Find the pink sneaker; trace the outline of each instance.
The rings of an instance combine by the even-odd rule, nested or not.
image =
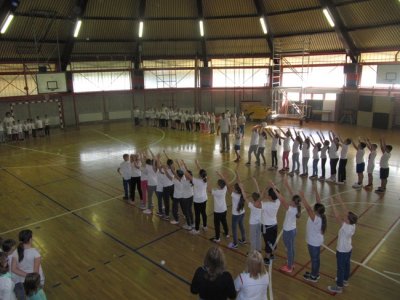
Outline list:
[[[292,272],[294,268],[292,268],[294,267],[290,268],[286,265],[285,265],[281,267],[280,270],[281,271],[288,273],[291,273]]]

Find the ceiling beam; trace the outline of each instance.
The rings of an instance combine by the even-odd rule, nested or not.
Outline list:
[[[267,11],[266,13],[265,8],[262,0],[254,0],[254,4],[255,6],[259,17],[264,17],[268,31],[268,34],[263,38],[266,38],[266,42],[267,42],[270,53],[271,58],[274,51],[273,38],[273,35],[271,31],[271,27],[267,15],[268,17]]]
[[[207,49],[206,44],[206,38],[205,36],[201,37],[200,35],[201,51],[202,49],[201,58],[202,62],[203,60],[203,65],[204,67],[208,67]],[[197,7],[198,21],[199,22],[200,20],[204,20],[203,7],[203,5],[202,0],[196,0]],[[203,26],[205,26],[204,22],[203,21]]]
[[[142,38],[139,38],[139,34],[138,37],[136,41],[137,43],[134,58],[134,67],[135,69],[139,69],[141,64],[142,58]],[[144,21],[145,16],[146,4],[146,0],[140,0],[139,7],[138,21],[138,25],[137,30],[139,29],[139,23],[140,21]],[[138,30],[137,33],[138,35]]]
[[[64,48],[63,52],[61,56],[59,69],[62,71],[66,70],[71,58],[71,55],[73,51],[75,40],[73,36],[75,27],[75,23],[72,27],[71,31],[70,31],[68,40],[65,45]],[[72,19],[76,23],[77,19],[83,17],[85,12],[88,0],[75,0],[75,4],[72,9],[71,16],[72,14]]]
[[[358,62],[358,58],[360,53],[356,47],[347,29],[344,24],[338,11],[332,0],[320,0],[322,8],[327,8],[335,24],[335,30],[338,36],[342,43],[347,55],[348,55],[353,63]]]

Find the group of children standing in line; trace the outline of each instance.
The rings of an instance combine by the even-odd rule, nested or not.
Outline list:
[[[277,214],[281,204],[286,210],[285,219],[283,223],[283,241],[287,250],[287,263],[279,269],[283,272],[291,273],[294,269],[294,261],[296,229],[296,220],[301,216],[301,203],[309,215],[306,229],[307,245],[311,260],[311,272],[304,273],[304,279],[313,282],[318,282],[320,265],[320,249],[324,239],[323,237],[327,227],[325,212],[325,208],[313,183],[317,203],[312,207],[302,192],[294,194],[285,177],[284,182],[286,190],[291,194],[291,200],[286,200],[272,181],[267,188],[260,189],[257,180],[253,178],[256,189],[249,197],[245,192],[243,184],[238,173],[236,172],[237,182],[231,185],[222,174],[217,172],[216,186],[212,189],[206,170],[201,168],[197,160],[198,175],[194,176],[183,160],[172,161],[165,152],[166,162],[162,163],[160,154],[155,156],[150,150],[151,158],[147,158],[143,152],[139,157],[137,162],[134,158],[129,161],[129,157],[126,153],[118,171],[123,177],[123,182],[125,197],[129,203],[133,204],[134,198],[134,190],[130,190],[131,199],[129,197],[129,187],[134,186],[129,182],[129,170],[135,168],[145,173],[144,178],[145,184],[138,184],[143,181],[140,177],[135,185],[148,188],[140,192],[140,206],[146,214],[152,214],[154,190],[156,192],[158,203],[157,215],[173,224],[179,224],[179,215],[178,211],[180,206],[186,222],[182,227],[194,234],[199,234],[201,220],[203,230],[207,232],[207,219],[206,208],[208,197],[207,192],[212,195],[214,202],[214,227],[215,235],[210,240],[215,243],[221,243],[221,224],[224,238],[230,238],[227,216],[227,194],[230,194],[232,211],[231,215],[232,242],[227,246],[233,250],[248,242],[244,223],[246,206],[250,209],[249,226],[250,249],[261,253],[261,237],[264,241],[266,254],[263,262],[268,266],[273,259],[276,247],[278,232]],[[349,278],[349,269],[351,253],[351,238],[354,233],[357,216],[346,210],[342,220],[337,249],[338,253],[338,269],[336,285],[328,287],[331,292],[341,293]],[[170,202],[172,202],[172,220],[169,213]],[[345,210],[345,206],[338,197],[335,202],[340,202]],[[335,215],[340,220],[340,216],[335,208]],[[195,213],[193,218],[192,205]],[[238,236],[239,229],[241,238]]]
[[[175,109],[167,107],[163,105],[160,109],[152,108],[142,111],[136,106],[133,111],[134,125],[136,126],[143,125],[164,128],[169,128],[184,131],[189,131],[214,134],[218,133],[218,124],[221,117],[209,112],[200,112],[198,111],[192,112],[188,110]],[[232,133],[233,135],[239,127],[243,129],[246,122],[246,118],[243,112],[237,116],[236,113],[231,114],[228,109],[224,114],[230,121]]]
[[[22,122],[19,120],[15,121],[14,116],[13,118],[9,112],[7,112],[5,118],[0,123],[0,143],[15,141],[21,141],[26,139],[46,136],[50,136],[50,121],[46,114],[43,120],[38,116],[34,119],[28,119]]]
[[[282,164],[282,168],[278,171],[283,174],[287,173],[290,176],[297,174],[301,177],[342,185],[346,183],[346,169],[349,147],[352,146],[356,149],[356,172],[358,177],[356,182],[351,186],[358,190],[363,187],[367,190],[373,189],[373,174],[377,154],[378,144],[373,143],[368,139],[359,138],[357,145],[351,138],[343,139],[332,131],[328,131],[328,138],[321,132],[316,131],[319,141],[316,141],[312,135],[306,136],[303,132],[299,133],[296,129],[290,130],[289,128],[285,131],[281,128],[273,130],[263,125],[256,125],[252,129],[247,161],[246,165],[250,165],[253,154],[256,159],[256,165],[260,165],[260,157],[262,157],[264,166],[266,163],[264,155],[267,136],[270,136],[272,140],[271,147],[271,165],[270,170],[278,170],[278,147],[283,143]],[[392,146],[387,144],[384,138],[381,138],[379,146],[382,152],[380,160],[380,173],[381,185],[374,191],[378,193],[383,193],[386,191],[387,179],[389,175],[389,160],[391,156]],[[326,163],[329,156],[330,177],[326,178]],[[237,155],[235,162],[240,161],[240,147],[234,147]],[[366,168],[368,175],[368,182],[364,187],[364,172]],[[365,162],[365,151],[366,147],[370,151],[367,162]],[[309,168],[308,163],[312,158],[312,175],[309,174]],[[289,157],[290,151],[292,154],[292,169],[289,168]],[[239,144],[240,136],[238,133],[237,140]],[[319,169],[319,163],[321,172],[318,178]],[[303,168],[300,174],[300,164]]]
[[[18,236],[19,241],[18,245],[14,239],[7,239],[3,240],[0,238],[1,249],[0,254],[0,300],[46,300],[46,296],[43,290],[45,279],[41,264],[41,256],[37,249],[33,247],[33,234],[31,230],[26,229],[21,231]]]

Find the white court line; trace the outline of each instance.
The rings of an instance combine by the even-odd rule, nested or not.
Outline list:
[[[14,231],[23,229],[45,222],[58,218],[74,213],[78,211],[93,207],[113,200],[121,197],[124,195],[120,195],[113,197],[99,202],[76,209],[60,214],[51,217],[38,221],[8,230],[4,232],[0,233],[0,235],[3,235]]]
[[[364,267],[375,254],[383,244],[390,235],[396,228],[397,226],[400,222],[400,217],[388,232],[387,232],[383,238],[379,243],[362,263],[362,264]]]
[[[3,144],[6,146],[14,148],[18,148],[19,149],[32,151],[41,153],[46,154],[55,155],[57,156],[70,158],[79,159],[79,157],[66,155],[61,154],[57,153],[50,152],[41,150],[39,150],[31,148],[17,146],[8,144]]]
[[[400,284],[400,281],[393,278],[385,274],[362,263],[355,261],[351,259],[351,262],[355,264],[365,268],[388,279],[398,284]],[[336,255],[336,252],[324,244],[322,246],[327,250],[332,253]]]
[[[125,142],[108,134],[107,134],[96,129],[92,129],[90,130],[106,137],[110,139],[118,142],[132,147],[132,144]]]
[[[400,276],[400,273],[398,273],[387,271],[383,271],[383,273],[392,274],[390,275]]]

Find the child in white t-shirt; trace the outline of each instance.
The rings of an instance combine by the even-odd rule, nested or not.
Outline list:
[[[239,162],[241,157],[240,152],[242,140],[242,134],[240,132],[240,128],[237,128],[234,137],[234,149],[236,156],[236,160],[235,158],[234,162]]]
[[[220,241],[220,225],[222,225],[226,238],[229,238],[229,229],[227,223],[226,214],[227,216],[226,194],[228,190],[225,178],[217,171],[217,175],[221,178],[217,182],[217,188],[213,189],[210,191],[214,199],[214,219],[215,237],[209,239],[214,242],[219,243]]]
[[[130,192],[130,187],[132,171],[131,170],[131,165],[129,161],[129,154],[123,154],[123,162],[121,162],[119,167],[117,171],[121,176],[123,180],[124,197],[123,199],[127,201],[129,200]]]
[[[353,145],[357,152],[356,153],[356,172],[358,176],[358,181],[351,186],[356,189],[360,189],[363,187],[363,183],[365,166],[364,157],[366,145],[366,143],[364,142],[359,141],[359,143],[357,146],[353,141]]]
[[[316,143],[313,137],[314,136],[310,136],[310,140],[312,145],[313,145],[312,155],[313,161],[313,172],[309,179],[313,180],[318,179],[318,171],[319,153],[321,150],[322,144],[319,142]]]
[[[233,185],[233,190],[231,194],[232,202],[232,229],[233,241],[228,246],[229,248],[234,249],[238,248],[238,244],[246,244],[246,234],[244,226],[245,208],[245,204],[244,191],[240,183],[240,178],[238,173],[236,171],[236,176],[239,182]],[[238,239],[237,227],[239,227],[241,235],[241,239]]]
[[[330,203],[334,213],[336,219],[341,226],[338,233],[336,257],[337,259],[337,265],[336,286],[328,286],[328,290],[335,293],[342,293],[343,287],[348,285],[348,282],[350,274],[350,265],[352,250],[352,236],[354,235],[356,227],[355,225],[358,219],[357,215],[349,211],[343,202],[340,197],[334,197],[335,202],[340,202],[343,210],[343,215],[340,214],[337,209],[335,204],[331,197]]]
[[[281,140],[284,139],[284,138],[280,136],[278,131],[276,129],[273,133],[272,129],[268,128],[267,127],[267,132],[270,136],[272,140],[271,147],[271,168],[270,166],[269,170],[277,170],[278,168],[278,157],[277,159],[278,148],[281,144]]]
[[[387,145],[383,137],[380,140],[380,144],[381,150],[383,154],[380,160],[380,173],[381,185],[375,192],[379,193],[383,193],[386,191],[387,179],[389,175],[389,160],[391,156],[392,146],[393,145]]]
[[[292,200],[288,202],[279,192],[276,187],[272,182],[271,185],[277,195],[279,200],[283,206],[286,210],[284,222],[283,227],[283,241],[285,245],[287,252],[287,264],[281,267],[280,270],[284,272],[289,273],[293,272],[294,268],[295,242],[296,232],[296,219],[300,218],[301,212],[301,197],[298,195],[294,195],[292,190],[288,183],[285,177],[284,183],[286,188],[290,193],[292,197]]]
[[[368,190],[373,188],[373,172],[375,168],[375,160],[376,158],[378,145],[374,143],[372,145],[369,139],[365,139],[367,140],[365,141],[367,146],[370,151],[370,153],[368,157],[367,171],[368,175],[368,183],[364,188]]]
[[[324,241],[324,234],[326,230],[327,224],[325,213],[325,206],[323,205],[314,185],[314,189],[316,193],[317,202],[312,208],[309,203],[305,197],[303,192],[300,192],[299,194],[306,210],[309,216],[307,221],[306,234],[306,239],[309,253],[311,260],[311,272],[306,272],[303,276],[304,279],[313,282],[318,282],[320,276],[319,272],[320,266],[320,248]]]
[[[3,124],[4,123],[0,121],[0,143],[4,143],[5,141],[5,129]]]

